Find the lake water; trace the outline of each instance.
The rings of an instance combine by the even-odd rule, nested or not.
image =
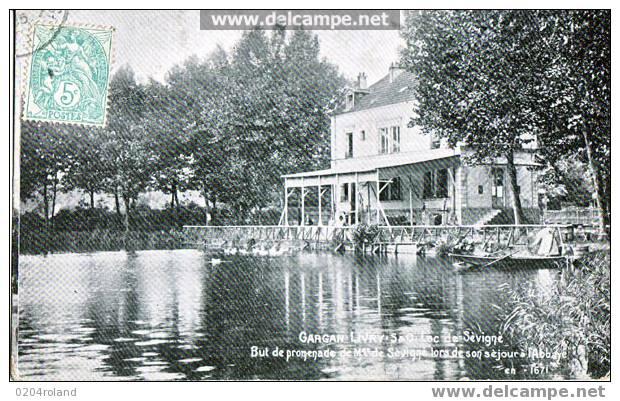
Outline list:
[[[220,264],[211,264],[211,257],[195,250],[145,251],[130,255],[123,252],[20,256],[18,368],[23,380],[317,380],[404,380],[519,379],[521,372],[506,372],[493,358],[477,357],[476,352],[511,349],[504,344],[463,342],[462,334],[467,332],[491,336],[499,334],[498,311],[504,308],[506,293],[499,288],[503,283],[513,287],[528,282],[541,291],[546,291],[555,279],[555,272],[547,270],[456,272],[449,261],[440,258],[311,254],[280,258],[232,257]],[[329,344],[301,341],[299,333],[332,335],[344,341]],[[268,357],[252,357],[252,346],[256,350],[268,349]],[[448,354],[455,349],[470,352],[470,356]],[[285,353],[272,355],[275,348],[292,354],[287,362]]]

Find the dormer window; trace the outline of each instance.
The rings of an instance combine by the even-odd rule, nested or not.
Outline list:
[[[351,110],[354,106],[354,94],[355,93],[351,92],[346,95],[346,108],[347,110]]]

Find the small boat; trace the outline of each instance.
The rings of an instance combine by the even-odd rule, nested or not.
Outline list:
[[[477,251],[470,253],[449,253],[448,255],[455,260],[471,267],[480,268],[491,267],[504,268],[541,269],[558,268],[562,262],[567,260],[567,255],[562,255],[561,246],[561,236],[557,229],[550,227],[545,227],[534,235],[528,242],[527,247],[509,247],[492,253]]]
[[[518,253],[486,254],[456,254],[452,253],[448,254],[452,259],[476,268],[490,267],[507,268],[519,268],[542,269],[554,268],[558,267],[558,262],[566,261],[566,256],[560,255],[537,255],[526,252],[516,252]]]

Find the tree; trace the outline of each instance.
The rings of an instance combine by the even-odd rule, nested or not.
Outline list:
[[[246,214],[251,208],[259,211],[265,206],[276,203],[280,195],[281,175],[302,169],[326,167],[329,157],[330,128],[328,110],[333,103],[335,94],[345,85],[345,81],[334,66],[320,58],[320,46],[316,36],[302,30],[296,30],[288,38],[284,29],[276,28],[269,38],[263,30],[257,29],[246,32],[237,45],[231,61],[233,81],[235,88],[233,101],[238,115],[234,131],[235,143],[239,153],[238,175],[246,177],[237,202]]]
[[[196,57],[188,59],[182,67],[175,67],[168,73],[167,82],[171,104],[170,111],[176,115],[178,135],[186,145],[186,152],[182,156],[187,163],[189,170],[185,176],[187,188],[200,190],[204,198],[207,213],[214,213],[218,201],[228,201],[234,199],[234,186],[236,181],[232,174],[231,164],[236,155],[232,147],[233,136],[231,132],[235,113],[230,100],[233,89],[229,80],[229,68],[226,54],[222,48],[218,48],[202,63]]]
[[[423,11],[409,14],[403,35],[408,44],[402,55],[403,65],[418,76],[418,84],[415,89],[418,99],[417,115],[411,122],[421,126],[423,131],[447,138],[450,145],[462,144],[473,149],[473,162],[488,162],[498,158],[506,159],[509,185],[511,189],[515,224],[522,224],[523,218],[517,182],[517,172],[514,161],[515,154],[539,132],[535,109],[538,103],[542,75],[551,56],[543,45],[536,20],[538,13],[525,10],[503,10],[499,11]]]
[[[233,106],[238,117],[231,130],[234,138],[234,146],[238,156],[232,165],[233,173],[238,179],[237,197],[233,201],[233,206],[239,214],[247,217],[252,209],[259,209],[268,204],[278,182],[277,171],[278,164],[272,161],[278,151],[274,140],[279,132],[285,132],[287,127],[282,123],[281,98],[283,91],[281,83],[285,78],[276,74],[281,71],[281,54],[284,33],[281,29],[275,30],[271,42],[263,29],[254,29],[245,32],[235,48],[231,62],[231,83],[234,87]]]
[[[125,208],[124,220],[125,242],[126,247],[129,230],[129,215],[140,193],[146,190],[151,180],[154,159],[151,146],[152,139],[145,128],[144,115],[145,92],[143,87],[136,83],[133,71],[128,67],[122,67],[112,78],[110,85],[110,106],[108,127],[101,132],[103,142],[102,147],[110,173],[110,188],[122,198]]]
[[[556,165],[566,158],[576,158],[587,163],[596,203],[602,217],[603,228],[610,239],[611,187],[611,154],[611,27],[610,12],[606,10],[572,10],[570,11],[548,11],[543,13],[544,18],[540,24],[541,35],[545,35],[547,50],[553,57],[553,62],[548,67],[545,74],[545,85],[541,87],[540,106],[537,110],[544,129],[539,135],[543,159],[551,165]]]
[[[66,190],[78,189],[83,191],[89,195],[89,204],[92,210],[95,206],[94,198],[95,194],[104,190],[106,181],[110,178],[109,163],[105,160],[103,150],[103,139],[99,129],[87,127],[76,127],[72,132],[72,144],[68,167],[64,181]]]
[[[184,128],[184,112],[179,106],[180,96],[172,90],[164,85],[151,79],[145,87],[145,102],[144,119],[145,129],[152,139],[151,146],[151,152],[155,158],[152,168],[153,172],[152,183],[153,188],[171,196],[170,205],[171,209],[180,207],[178,193],[187,189],[188,160],[187,159],[189,138]]]
[[[547,196],[550,203],[550,208],[558,208],[563,201],[581,207],[586,207],[590,204],[594,190],[588,174],[588,165],[577,158],[564,157],[552,162],[548,161],[547,165],[539,172],[538,180],[538,184],[544,191]]]
[[[62,185],[61,181],[69,166],[72,154],[71,149],[74,143],[71,138],[72,130],[71,126],[63,126],[42,122],[24,121],[21,126],[20,151],[20,196],[22,200],[33,199],[39,194],[42,198],[43,213],[48,228],[55,213],[56,203],[56,195]]]
[[[476,159],[502,155],[507,157],[510,183],[514,194],[515,182],[510,156],[522,145],[534,138],[538,140],[539,160],[553,171],[559,180],[563,161],[572,157],[587,163],[590,179],[605,230],[610,235],[610,219],[611,77],[610,12],[602,10],[513,10],[509,11],[457,11],[445,12],[429,11],[409,15],[404,36],[408,44],[403,54],[403,63],[420,77],[417,90],[420,100],[419,117],[412,119],[426,130],[448,138],[451,144],[463,143],[477,149]],[[520,207],[517,196],[513,201],[516,222]]]
[[[334,104],[335,96],[346,83],[335,67],[320,58],[318,37],[304,31],[296,31],[289,36],[284,29],[277,28],[270,35],[259,29],[246,31],[230,56],[220,46],[204,60],[192,57],[169,72],[163,84],[152,80],[144,84],[138,84],[130,67],[123,67],[111,78],[108,126],[104,128],[90,128],[71,126],[64,128],[43,124],[26,124],[25,134],[33,139],[24,145],[23,162],[23,192],[29,196],[39,190],[44,192],[45,215],[49,216],[48,191],[55,192],[61,183],[68,189],[80,189],[89,194],[91,208],[97,191],[114,194],[117,213],[121,213],[120,201],[124,203],[124,228],[126,235],[130,230],[130,214],[140,193],[152,188],[170,195],[171,208],[179,207],[178,192],[193,189],[202,191],[208,213],[213,215],[218,205],[224,203],[234,210],[238,219],[248,221],[250,214],[280,201],[281,175],[302,169],[325,167],[329,160],[329,111]]]
[[[329,159],[329,122],[328,111],[334,100],[334,95],[346,83],[334,67],[319,57],[319,45],[317,37],[304,31],[296,31],[288,38],[285,30],[278,28],[269,35],[259,28],[245,32],[230,56],[219,47],[203,61],[194,57],[187,60],[183,66],[173,68],[167,76],[167,85],[180,110],[176,113],[183,121],[180,129],[187,138],[188,162],[192,171],[191,186],[202,191],[207,206],[215,210],[217,201],[227,203],[240,218],[246,219],[251,213],[278,202],[280,197],[281,175],[301,169],[324,167]]]
[[[284,136],[285,141],[283,151],[290,150],[293,156],[283,159],[288,163],[283,167],[286,173],[298,171],[302,169],[313,169],[328,168],[330,159],[330,127],[329,112],[338,100],[338,95],[345,86],[347,82],[339,73],[336,67],[320,57],[320,49],[318,37],[304,30],[295,30],[285,48],[286,92],[287,121],[289,125],[288,135]]]

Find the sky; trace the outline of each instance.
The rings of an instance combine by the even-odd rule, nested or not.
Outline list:
[[[125,64],[131,66],[140,80],[145,81],[150,77],[160,81],[164,80],[165,74],[176,64],[180,64],[193,54],[203,59],[219,44],[229,51],[240,38],[243,31],[200,31],[199,26],[199,11],[174,11],[170,10],[152,11],[110,11],[106,10],[88,11],[69,11],[67,22],[111,26],[117,29],[114,39],[115,57],[113,68],[117,69]],[[397,31],[376,31],[315,31],[320,40],[322,56],[337,66],[347,79],[355,79],[360,72],[367,73],[369,85],[387,74],[390,63],[397,61],[399,50],[404,44]]]

